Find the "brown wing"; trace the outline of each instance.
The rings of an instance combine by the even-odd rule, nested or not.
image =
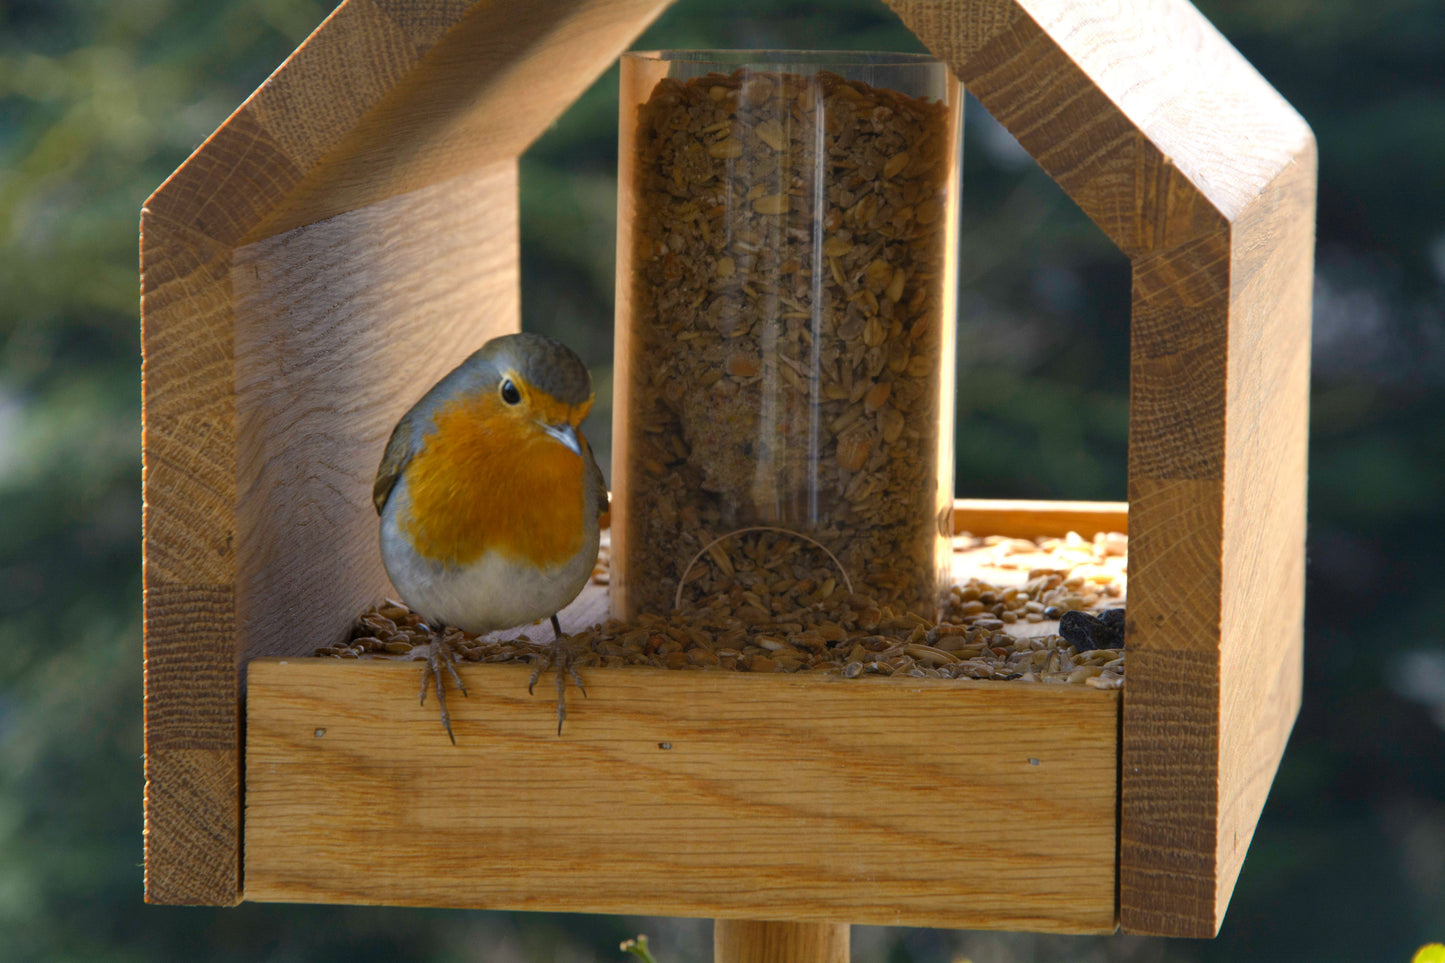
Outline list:
[[[590,468],[591,482],[598,495],[598,500],[597,510],[599,518],[610,510],[609,497],[604,477],[598,465],[589,448],[588,455],[588,461]]]
[[[585,482],[590,496],[595,494],[597,518],[601,518],[610,511],[610,496],[606,486],[605,478],[596,460],[590,444],[585,435],[578,431],[578,437],[581,442],[587,475]]]
[[[377,472],[373,488],[373,503],[378,514],[382,512],[391,491],[398,477],[411,458],[412,421],[409,415],[400,420],[392,432]]]

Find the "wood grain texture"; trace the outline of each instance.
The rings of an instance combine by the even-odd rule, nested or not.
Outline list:
[[[214,699],[213,694],[234,691],[234,664],[224,643],[233,628],[232,594],[226,586],[180,586],[148,579],[146,595],[145,690],[145,820],[146,890],[170,902],[230,905],[239,901],[240,759],[240,720],[236,699]]]
[[[184,224],[198,224],[210,238],[232,247],[446,180],[466,170],[514,159],[605,69],[666,4],[666,0],[345,0],[317,29],[147,201],[147,207]]]
[[[1305,452],[1315,179],[1313,137],[1303,120],[1192,6],[1182,0],[1114,0],[1085,4],[1057,0],[889,0],[902,17],[1131,260],[1134,280],[1131,316],[1129,685],[1125,699],[1121,826],[1121,919],[1126,930],[1204,937],[1216,933],[1298,705],[1300,682]]]
[[[1128,504],[1121,502],[1076,502],[1041,500],[957,499],[954,508],[954,531],[982,535],[999,535],[1016,538],[1062,537],[1072,530],[1089,539],[1098,532],[1128,532]]]
[[[144,653],[146,754],[145,837],[147,898],[163,902],[229,904],[239,901],[240,721],[233,654],[235,557],[232,512],[235,496],[235,412],[230,380],[233,355],[228,253],[194,232],[146,212],[142,216],[143,488]]]
[[[1309,378],[1314,220],[1312,215],[1317,178],[1313,151],[1301,155],[1245,213],[1235,231],[1252,239],[1236,246],[1231,277],[1235,312],[1230,334],[1229,408],[1234,428],[1227,435],[1224,517],[1222,635],[1232,643],[1224,648],[1221,669],[1222,728],[1217,903],[1222,916],[1300,705],[1302,692]]]
[[[371,109],[355,123],[350,123],[292,193],[253,231],[253,236],[278,232],[383,198],[433,184],[472,167],[515,159],[608,67],[671,0],[480,0],[446,5],[463,12],[427,53],[370,101]],[[398,25],[411,44],[423,44],[434,30],[423,30],[416,11],[431,5],[413,0],[348,0],[332,18],[345,15],[363,25],[314,55],[313,75],[288,77],[287,97],[324,98],[326,103],[353,101],[344,72],[352,62],[393,49],[410,50],[407,41],[393,37],[391,25]],[[297,142],[313,139],[314,111],[292,109],[284,136]],[[268,89],[262,87],[260,110],[271,111]]]
[[[850,963],[850,927],[846,924],[775,922],[748,920],[716,920],[714,926],[714,963]]]
[[[239,899],[239,768],[241,664],[255,653],[288,653],[336,635],[361,601],[386,588],[366,528],[367,499],[353,499],[357,476],[372,471],[386,427],[444,370],[487,336],[518,327],[515,158],[662,8],[664,0],[348,0],[145,202],[141,236],[147,689],[147,899],[156,902],[229,904]]]
[[[252,661],[247,709],[246,899],[370,903],[1085,932],[1114,929],[1117,694],[1083,687],[654,670],[644,668],[589,671],[587,699],[572,697],[565,732],[557,737],[550,684],[528,696],[525,666],[464,666],[470,697],[451,699],[456,748],[441,733],[433,705],[417,705],[418,665],[310,659]],[[1000,831],[1000,819],[1043,830]]]
[[[506,161],[238,248],[235,257],[238,501],[237,644],[240,658],[310,652],[319,641],[343,639],[357,613],[392,589],[381,566],[370,490],[386,441],[395,422],[430,386],[487,339],[520,328],[516,164]]]

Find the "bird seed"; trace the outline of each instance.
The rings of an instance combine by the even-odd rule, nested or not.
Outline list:
[[[947,591],[942,620],[933,621],[870,596],[829,585],[831,562],[819,550],[781,532],[760,532],[742,536],[747,542],[729,557],[733,574],[725,575],[715,562],[705,566],[679,610],[668,616],[645,615],[593,625],[569,637],[575,666],[646,665],[664,668],[773,672],[825,671],[853,679],[867,674],[1088,685],[1099,689],[1123,686],[1125,657],[1122,644],[1081,651],[1059,633],[1057,621],[1007,623],[995,614],[1025,612],[1065,593],[1078,607],[1067,610],[1099,616],[1126,609],[1127,537],[1113,532],[1085,542],[1082,538],[1025,540],[960,536],[954,539],[955,581]],[[419,618],[399,602],[387,601],[360,616],[348,642],[317,649],[316,656],[409,660],[432,640]],[[536,640],[512,630],[478,638],[453,628],[446,632],[460,660],[487,663],[532,662],[545,655],[552,630],[543,623]],[[606,586],[611,548],[605,539],[593,583]],[[1109,615],[1105,622],[1122,624],[1122,615]]]
[[[671,611],[679,583],[693,589],[690,561],[703,547],[730,532],[753,525],[776,525],[807,532],[830,550],[842,566],[819,576],[809,604],[827,602],[824,579],[839,578],[880,605],[936,616],[948,538],[939,441],[945,343],[947,195],[952,179],[953,112],[945,104],[822,74],[738,72],[689,80],[664,79],[638,109],[633,164],[628,336],[622,387],[626,422],[625,506],[620,513],[625,564],[617,574],[629,614]],[[772,592],[745,602],[771,615]],[[720,548],[739,553],[749,542],[730,541]]]

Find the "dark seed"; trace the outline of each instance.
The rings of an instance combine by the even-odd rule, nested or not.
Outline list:
[[[1119,616],[1112,616],[1108,622],[1080,611],[1071,611],[1064,613],[1060,621],[1059,634],[1080,653],[1102,648],[1116,648],[1122,646],[1123,624],[1122,620],[1123,610],[1117,610]]]
[[[1064,610],[1057,606],[1049,606],[1044,609],[1043,614],[1045,618],[1053,620],[1060,618],[1064,611]]]

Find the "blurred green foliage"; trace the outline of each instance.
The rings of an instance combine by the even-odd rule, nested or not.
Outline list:
[[[0,590],[0,958],[12,960],[620,960],[619,941],[645,929],[664,961],[707,957],[704,922],[334,907],[159,908],[140,903],[139,387],[136,254],[138,208],[143,200],[328,12],[316,0],[0,0]],[[1305,705],[1219,938],[1209,942],[856,928],[858,961],[1034,960],[1401,960],[1445,931],[1445,651],[1439,574],[1445,503],[1445,84],[1445,7],[1436,0],[1209,0],[1200,6],[1316,128],[1321,157]],[[966,135],[957,463],[960,494],[1123,499],[1127,413],[1128,265],[1000,128],[972,104]],[[525,323],[574,342],[608,384],[614,234],[616,77],[610,72],[532,148],[522,164]],[[877,0],[682,0],[645,34],[638,46],[919,48]],[[606,434],[604,404],[592,428]]]

